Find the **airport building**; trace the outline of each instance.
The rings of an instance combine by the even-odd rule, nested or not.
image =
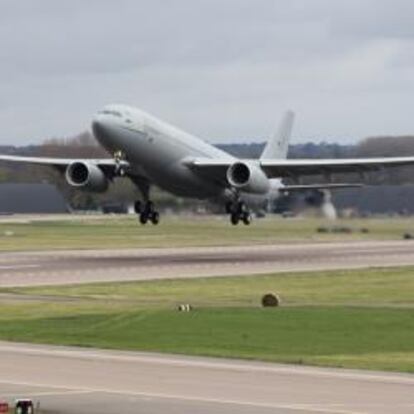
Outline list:
[[[66,202],[61,194],[56,187],[50,184],[42,183],[37,184],[11,183],[0,184],[0,214],[4,214],[23,213],[27,214],[34,213],[43,213],[47,214],[60,213],[67,213],[69,209]]]

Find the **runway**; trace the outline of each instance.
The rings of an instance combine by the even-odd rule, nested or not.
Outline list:
[[[126,352],[19,344],[0,342],[0,397],[10,401],[19,397],[29,397],[39,402],[45,412],[80,414],[119,413],[127,414],[140,412],[148,414],[169,413],[190,413],[194,414],[221,413],[255,413],[259,414],[282,413],[296,414],[309,413],[355,414],[360,413],[412,413],[414,409],[414,376],[401,374],[329,369],[271,364],[264,363]]]
[[[390,266],[414,265],[414,241],[368,241],[261,245],[245,246],[142,249],[61,251],[0,253],[0,287],[44,285],[55,285],[79,283],[143,280],[170,278],[182,278],[241,275],[265,273],[338,269],[350,269],[377,266],[385,267]]]

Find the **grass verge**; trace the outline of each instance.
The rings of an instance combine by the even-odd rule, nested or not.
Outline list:
[[[38,221],[23,223],[0,223],[0,251],[28,250],[118,248],[139,247],[176,247],[218,245],[232,245],[249,244],[305,242],[384,239],[401,239],[403,233],[412,230],[412,220],[408,218],[352,220],[343,220],[336,222],[334,226],[350,228],[351,233],[318,233],[316,228],[327,225],[323,220],[313,219],[284,219],[272,217],[255,221],[251,226],[243,226],[231,227],[227,217],[203,218],[196,219],[186,218],[163,217],[162,222],[159,226],[141,226],[135,218],[121,218],[105,217],[101,219],[89,220],[85,218],[52,222],[48,221]],[[362,228],[368,232],[361,232]]]
[[[305,273],[192,280],[176,280],[61,287],[42,287],[22,289],[2,290],[3,300],[0,305],[0,338],[7,340],[139,350],[253,359],[281,362],[414,372],[414,268],[396,268],[313,273]],[[281,295],[284,306],[277,309],[263,309],[259,308],[260,295],[273,290]],[[173,308],[180,302],[191,302],[196,308],[194,312],[180,313]]]

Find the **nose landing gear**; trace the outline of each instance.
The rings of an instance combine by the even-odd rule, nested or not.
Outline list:
[[[123,151],[119,150],[114,153],[113,156],[114,159],[116,164],[115,171],[115,176],[123,177],[126,175],[126,171],[124,166],[122,164],[123,161],[125,161],[126,157]]]
[[[137,201],[134,206],[135,211],[139,216],[139,220],[142,225],[146,225],[149,221],[154,225],[155,225],[159,224],[160,218],[159,212],[155,210],[154,203],[151,201],[147,201],[144,205],[139,201]]]
[[[226,204],[226,213],[230,214],[230,218],[231,224],[236,225],[241,221],[246,225],[250,225],[252,221],[252,216],[250,211],[244,202],[240,201],[230,202]]]

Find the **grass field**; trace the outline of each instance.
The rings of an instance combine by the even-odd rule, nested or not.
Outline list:
[[[227,217],[205,218],[187,218],[165,217],[159,226],[140,226],[135,218],[104,217],[100,219],[88,220],[87,218],[57,221],[37,221],[24,223],[0,222],[0,251],[23,250],[116,248],[139,247],[167,247],[268,243],[304,241],[314,242],[336,240],[385,239],[400,239],[405,232],[414,230],[414,225],[410,218],[391,218],[387,219],[345,220],[335,222],[334,226],[346,226],[352,230],[352,234],[334,233],[317,233],[317,228],[331,223],[316,219],[285,219],[272,217],[255,221],[250,227],[240,226],[234,227],[229,224]],[[360,232],[366,228],[369,232]]]
[[[3,290],[0,305],[0,338],[10,340],[178,353],[256,359],[271,361],[414,372],[414,267],[393,269],[380,269],[288,274],[226,278],[140,282],[59,287],[43,287]],[[269,291],[276,292],[282,297],[283,305],[276,309],[263,309],[259,307],[261,295]],[[177,303],[193,303],[195,310],[189,313],[180,313],[175,310]]]

